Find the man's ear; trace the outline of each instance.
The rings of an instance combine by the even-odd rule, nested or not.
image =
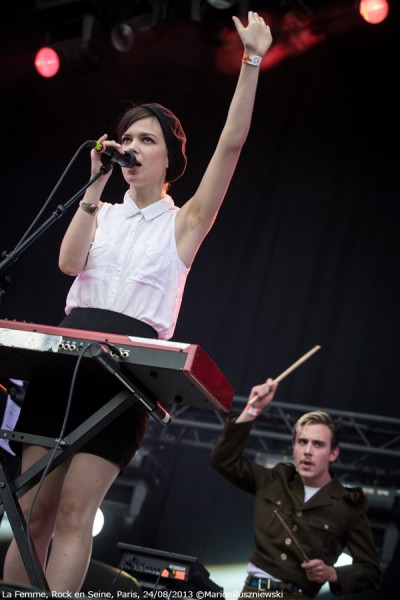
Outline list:
[[[340,449],[338,446],[331,450],[329,462],[334,462],[339,455],[340,451]]]

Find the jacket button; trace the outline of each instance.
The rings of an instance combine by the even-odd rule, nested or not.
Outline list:
[[[298,511],[297,513],[296,511],[296,515],[299,517],[302,517],[303,513],[302,511]]]
[[[290,545],[292,542],[291,538],[286,538],[285,540],[285,544],[288,545]]]
[[[324,524],[324,528],[325,530],[329,529],[329,525],[328,524]]]
[[[282,560],[286,560],[287,559],[287,555],[284,553],[282,553],[280,557],[281,557]]]
[[[297,531],[298,527],[295,523],[292,527],[292,529],[295,533]]]

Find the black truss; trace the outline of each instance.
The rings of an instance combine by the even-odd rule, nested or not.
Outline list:
[[[340,456],[335,462],[335,468],[344,480],[352,484],[380,486],[394,488],[400,485],[400,419],[371,414],[329,409],[317,408],[329,412],[340,426]],[[316,410],[315,406],[293,404],[275,401],[259,416],[252,429],[247,446],[247,454],[260,462],[290,459],[291,453],[292,429],[298,418],[306,412]],[[203,411],[187,406],[171,408],[172,423],[165,429],[151,423],[147,435],[145,445],[155,447],[159,445],[170,444],[195,447],[211,450],[225,423],[226,416],[218,411]],[[248,398],[235,396],[232,406],[232,412],[241,412]]]

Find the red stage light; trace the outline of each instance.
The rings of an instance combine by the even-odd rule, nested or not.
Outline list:
[[[59,70],[60,66],[60,61],[59,57],[57,53],[53,48],[47,47],[43,47],[36,53],[34,64],[37,71],[41,76],[46,78],[50,78],[56,75]]]
[[[361,0],[359,7],[360,13],[364,20],[372,24],[376,24],[380,23],[385,20],[389,12],[389,8],[387,0]]]

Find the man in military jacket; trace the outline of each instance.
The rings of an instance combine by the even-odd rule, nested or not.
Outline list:
[[[255,546],[248,565],[248,576],[241,594],[245,597],[273,597],[271,590],[280,590],[279,597],[301,599],[314,598],[324,583],[328,582],[332,593],[338,596],[377,588],[381,581],[381,570],[367,515],[367,502],[361,488],[345,488],[329,468],[339,454],[338,439],[338,428],[326,412],[316,411],[303,415],[294,426],[293,445],[294,464],[279,463],[274,468],[266,468],[244,457],[245,446],[253,422],[264,408],[273,400],[277,385],[269,378],[266,383],[252,388],[247,406],[237,418],[230,416],[211,456],[211,463],[220,474],[240,488],[256,496],[253,523]],[[353,564],[337,567],[333,566],[346,546],[352,556]]]

